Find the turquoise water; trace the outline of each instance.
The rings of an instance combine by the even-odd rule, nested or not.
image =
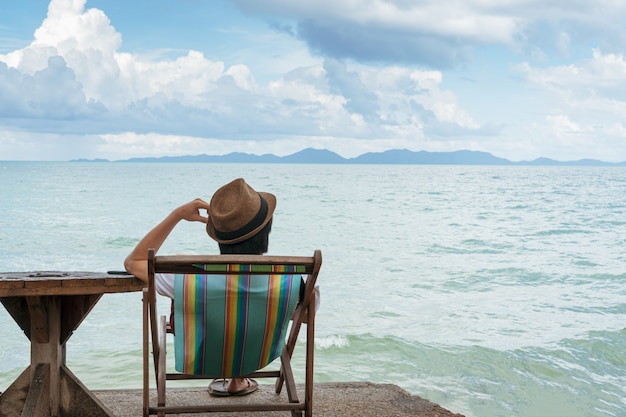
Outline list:
[[[256,189],[274,192],[279,199],[270,242],[271,254],[307,254],[320,247],[325,258],[320,279],[322,302],[317,321],[316,381],[368,381],[392,383],[468,417],[503,416],[626,416],[626,263],[622,252],[626,242],[626,168],[284,165],[81,163],[52,163],[0,162],[0,271],[53,270],[103,271],[122,268],[122,260],[142,235],[178,205],[199,196],[208,200],[216,187],[243,175]],[[67,359],[71,369],[92,389],[141,387],[141,303],[139,294],[105,295],[68,343]],[[0,352],[0,392],[28,365],[29,343],[4,309],[0,309],[3,348]],[[217,253],[216,246],[196,224],[180,224],[160,253]]]

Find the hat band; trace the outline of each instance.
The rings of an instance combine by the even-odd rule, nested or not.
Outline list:
[[[268,212],[268,205],[265,199],[261,195],[257,193],[260,199],[261,203],[260,207],[257,213],[253,219],[245,225],[239,229],[235,231],[226,232],[215,229],[215,234],[218,239],[226,241],[233,240],[246,235],[262,225],[267,216]]]

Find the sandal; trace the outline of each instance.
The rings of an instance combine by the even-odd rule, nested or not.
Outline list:
[[[214,396],[225,397],[230,395],[227,388],[229,383],[228,379],[214,379],[209,385],[207,390],[209,394]]]

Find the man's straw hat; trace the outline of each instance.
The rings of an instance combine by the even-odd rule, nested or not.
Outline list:
[[[258,233],[271,219],[276,206],[276,198],[273,194],[265,192],[257,192],[240,177],[218,189],[213,195],[208,212],[209,216],[206,229],[208,234],[219,243],[228,244],[235,244],[248,239]]]

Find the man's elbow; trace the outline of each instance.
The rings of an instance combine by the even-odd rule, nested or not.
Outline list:
[[[136,261],[135,261],[129,257],[127,257],[124,261],[124,267],[126,271],[130,274],[137,276],[137,272]]]
[[[128,256],[127,259],[126,257],[123,264],[125,269],[128,273],[132,274],[132,261],[131,261]]]

